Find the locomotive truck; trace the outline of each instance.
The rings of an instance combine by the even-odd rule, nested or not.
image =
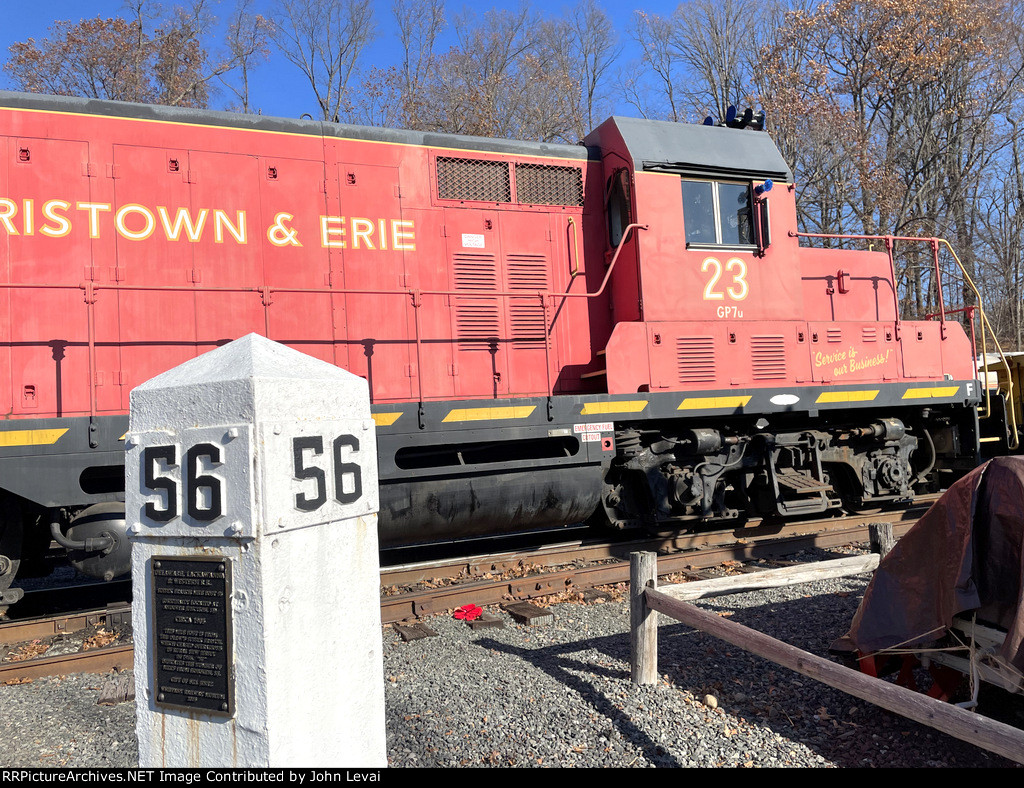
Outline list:
[[[64,546],[81,572],[109,579],[127,571],[123,447],[130,390],[159,373],[252,331],[366,377],[377,432],[382,546],[436,542],[588,520],[623,529],[682,530],[883,505],[942,488],[978,462],[978,388],[971,341],[955,319],[902,319],[890,243],[881,251],[813,247],[798,234],[792,172],[759,120],[747,115],[705,125],[612,117],[576,146],[502,140],[3,92],[0,103],[0,458],[0,610],[20,598],[14,577],[32,573],[53,538]],[[173,462],[146,471],[154,479],[183,473]],[[297,458],[296,481],[305,479],[307,458]]]

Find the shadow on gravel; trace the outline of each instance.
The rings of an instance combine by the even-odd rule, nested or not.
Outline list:
[[[1009,767],[1015,764],[958,739],[885,710],[662,616],[659,631],[659,674],[669,685],[634,690],[647,693],[644,702],[648,704],[663,692],[688,692],[699,702],[707,693],[715,696],[722,711],[738,720],[741,733],[744,725],[755,725],[804,746],[839,767]],[[628,630],[621,634],[530,650],[483,638],[476,644],[514,656],[537,667],[576,692],[599,713],[609,719],[624,739],[641,749],[650,763],[662,766],[679,766],[678,757],[650,738],[640,726],[590,682],[587,676],[629,684],[629,637]],[[860,600],[857,590],[745,607],[727,597],[700,602],[700,606],[811,653],[826,657],[832,641],[844,634]],[[611,665],[596,664],[594,651],[608,657]]]
[[[678,767],[682,765],[663,746],[654,741],[638,726],[608,697],[591,684],[586,675],[598,676],[605,679],[629,683],[630,677],[629,671],[596,665],[588,659],[579,657],[579,653],[598,651],[615,660],[629,662],[628,632],[624,640],[620,637],[606,637],[534,649],[520,648],[486,638],[475,640],[476,645],[512,656],[534,665],[564,686],[573,690],[598,713],[608,719],[623,740],[640,749],[649,763],[662,767]]]

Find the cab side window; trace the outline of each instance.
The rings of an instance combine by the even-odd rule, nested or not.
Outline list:
[[[625,169],[620,169],[613,174],[609,181],[607,203],[609,235],[609,240],[611,247],[615,248],[621,243],[625,230],[631,222],[631,200],[629,172]]]
[[[751,193],[749,184],[724,182],[682,180],[682,190],[686,244],[743,247],[755,245],[751,209]]]
[[[719,214],[721,233],[720,243],[727,245],[753,245],[754,237],[751,218],[751,211],[750,188],[747,184],[719,183],[718,187],[719,199]]]
[[[685,233],[687,243],[697,243],[714,244],[718,243],[715,217],[716,213],[714,194],[714,184],[710,182],[699,182],[682,180]]]

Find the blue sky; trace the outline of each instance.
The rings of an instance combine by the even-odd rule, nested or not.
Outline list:
[[[124,0],[45,0],[29,3],[13,0],[0,0],[0,5],[4,6],[4,23],[0,28],[0,59],[6,60],[7,50],[12,43],[32,37],[38,40],[47,37],[50,26],[58,19],[78,20],[92,17],[118,15]],[[265,115],[297,117],[304,112],[315,112],[313,95],[302,74],[279,55],[262,66],[254,76],[256,83],[252,90],[253,102]],[[397,62],[397,36],[390,15],[390,0],[375,3],[379,37],[367,52],[363,65],[389,65]],[[628,24],[635,7],[660,15],[670,15],[678,3],[665,0],[637,0],[631,4],[605,0],[601,3],[621,31]],[[449,14],[456,13],[468,4],[478,15],[493,7],[516,7],[517,1],[467,3],[463,0],[447,0]],[[546,3],[541,0],[533,0],[532,7],[547,14],[554,14],[554,9],[571,6],[575,1]],[[229,99],[226,95],[214,99],[211,105],[218,109]],[[220,0],[225,16],[233,4],[232,0]],[[12,87],[5,74],[0,74],[0,84],[6,88]],[[164,0],[164,6],[173,6],[176,0]],[[629,45],[628,37],[622,34],[621,43]],[[623,56],[623,62],[630,57],[628,49]],[[265,8],[268,0],[257,0]]]

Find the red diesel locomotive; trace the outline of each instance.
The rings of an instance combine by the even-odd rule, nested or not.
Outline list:
[[[890,253],[801,247],[790,168],[758,123],[695,125],[612,117],[577,146],[495,140],[3,92],[0,99],[0,407],[7,416],[0,432],[0,609],[16,600],[15,573],[30,571],[52,536],[66,545],[81,570],[108,579],[126,570],[123,453],[130,390],[156,374],[253,331],[366,377],[378,433],[382,546],[422,543],[593,519],[624,528],[683,529],[747,517],[805,515],[890,502],[943,486],[977,462],[977,384],[970,339],[953,320],[902,321]]]

